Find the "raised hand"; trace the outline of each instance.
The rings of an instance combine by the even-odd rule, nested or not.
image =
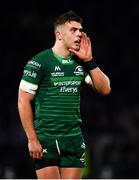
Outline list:
[[[80,48],[78,51],[71,49],[68,50],[74,53],[74,54],[78,56],[81,60],[86,61],[88,61],[92,59],[92,51],[91,42],[89,37],[87,37],[86,33],[83,32],[82,35],[81,39]]]

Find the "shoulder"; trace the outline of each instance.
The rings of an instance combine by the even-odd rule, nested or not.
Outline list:
[[[36,54],[34,57],[41,61],[42,60],[46,59],[47,57],[51,56],[51,49],[48,49],[44,50]]]
[[[50,56],[51,56],[51,49],[47,49],[45,50],[40,52],[35,55],[27,62],[27,67],[28,65],[31,66],[37,66],[35,67],[40,68],[46,65],[48,61]]]

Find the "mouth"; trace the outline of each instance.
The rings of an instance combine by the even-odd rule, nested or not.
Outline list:
[[[79,46],[81,41],[79,38],[78,40],[74,41],[75,44]]]

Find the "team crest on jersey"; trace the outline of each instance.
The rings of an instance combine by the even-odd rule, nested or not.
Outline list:
[[[54,68],[54,72],[52,73],[51,74],[52,77],[59,77],[64,76],[64,72],[61,72],[61,70],[60,66],[55,66]]]
[[[84,75],[83,69],[82,66],[77,66],[75,69],[74,74],[77,76]]]

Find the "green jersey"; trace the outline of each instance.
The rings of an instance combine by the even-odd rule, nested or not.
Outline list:
[[[45,135],[57,137],[64,137],[75,136],[81,133],[80,126],[82,121],[80,114],[80,91],[81,83],[85,78],[86,74],[78,59],[74,59],[74,56],[67,58],[62,58],[53,53],[52,49],[48,49],[39,53],[30,60],[26,65],[24,69],[24,73],[21,82],[21,88],[35,95],[35,114],[34,123],[36,131],[38,136],[40,135],[45,136]]]

